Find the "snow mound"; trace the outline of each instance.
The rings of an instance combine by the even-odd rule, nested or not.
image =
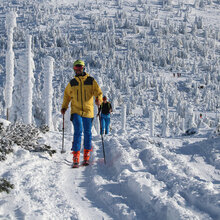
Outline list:
[[[5,128],[9,126],[11,123],[10,121],[0,118],[0,126]],[[1,130],[0,129],[0,131],[1,131]]]
[[[106,137],[105,141],[106,157],[107,164],[103,173],[103,167],[98,168],[92,180],[92,184],[95,197],[104,203],[115,216],[118,219],[167,219],[171,220],[178,219],[219,219],[220,207],[218,206],[219,194],[213,185],[211,181],[201,181],[198,177],[195,171],[181,155],[178,155],[178,152],[173,152],[156,142],[146,138],[131,138],[126,140],[125,138],[116,136],[112,138]],[[214,140],[212,146],[218,145],[218,141]],[[207,158],[211,158],[210,153],[207,153]],[[196,208],[190,208],[189,205]],[[180,152],[184,153],[185,149]],[[206,145],[203,142],[202,146]],[[189,146],[188,149],[193,146]]]

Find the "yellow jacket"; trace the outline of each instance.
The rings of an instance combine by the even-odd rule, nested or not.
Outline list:
[[[102,104],[102,92],[95,79],[85,72],[83,76],[75,76],[68,84],[65,89],[64,94],[62,108],[63,108],[67,109],[70,101],[71,101],[71,114],[75,113],[83,117],[92,118],[94,117],[94,111],[93,96],[97,97],[100,101]]]

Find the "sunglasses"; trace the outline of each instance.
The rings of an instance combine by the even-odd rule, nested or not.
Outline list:
[[[84,66],[80,65],[76,65],[72,68],[75,70],[83,70],[84,68]]]

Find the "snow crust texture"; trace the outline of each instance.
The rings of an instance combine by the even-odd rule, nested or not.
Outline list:
[[[6,219],[79,219],[171,219],[218,219],[220,211],[219,204],[219,173],[218,163],[214,163],[212,151],[219,153],[220,141],[219,137],[203,140],[196,136],[183,139],[165,139],[161,142],[160,138],[153,138],[147,137],[142,133],[138,136],[131,134],[136,131],[133,129],[129,135],[124,133],[104,136],[106,159],[107,164],[104,164],[102,142],[99,135],[93,135],[93,149],[90,166],[72,169],[72,156],[69,152],[72,140],[72,135],[67,133],[65,137],[65,146],[67,146],[67,153],[60,155],[62,134],[58,132],[48,132],[41,135],[41,144],[52,146],[58,152],[51,157],[47,152],[34,152],[14,144],[13,148],[14,154],[7,154],[7,160],[1,162],[1,175],[15,185],[9,194],[1,193],[1,218]],[[115,130],[119,128],[121,124],[115,124]],[[137,124],[140,123],[137,117]]]

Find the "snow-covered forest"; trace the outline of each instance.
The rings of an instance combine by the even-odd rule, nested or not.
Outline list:
[[[0,218],[7,219],[156,219],[219,219],[220,181],[220,6],[220,0],[82,0],[78,1],[62,0],[32,1],[22,0],[0,0],[0,132],[1,140],[0,145],[1,181],[9,181],[13,186],[8,195],[1,192]],[[62,134],[62,117],[60,113],[64,89],[74,75],[73,63],[77,58],[86,62],[86,71],[95,78],[114,108],[111,118],[111,134],[104,137],[106,152],[106,166],[99,158],[103,158],[98,118],[94,119],[93,138],[94,151],[93,156],[94,164],[90,167],[72,171],[63,161],[71,161],[70,151],[72,139],[72,126],[69,120],[69,113],[65,115],[65,142],[66,154],[60,154]],[[76,195],[80,196],[79,206],[74,204]],[[51,212],[60,206],[62,210]],[[48,198],[54,193],[52,201]],[[42,203],[37,210],[37,203]],[[14,196],[16,200],[10,205]]]

